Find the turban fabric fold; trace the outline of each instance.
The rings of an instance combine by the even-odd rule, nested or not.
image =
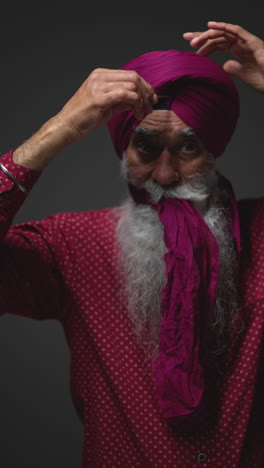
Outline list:
[[[219,263],[219,255],[217,242],[200,214],[189,201],[174,199],[162,199],[159,203],[150,205],[158,212],[159,218],[164,227],[164,239],[167,249],[164,259],[166,266],[166,283],[161,292],[162,316],[159,337],[159,352],[153,364],[153,370],[156,386],[157,398],[164,417],[173,422],[178,421],[195,412],[200,406],[205,391],[204,365],[201,349],[201,343],[204,338],[212,309],[215,302]],[[122,69],[137,71],[154,89],[183,122],[194,130],[208,151],[217,157],[223,153],[234,132],[239,114],[239,95],[231,78],[217,63],[210,59],[191,52],[169,50],[148,52],[125,64]],[[128,145],[134,129],[139,122],[131,112],[123,112],[113,116],[108,123],[109,132],[116,152],[121,158]],[[232,187],[229,181],[222,177],[222,184],[229,189],[230,197],[227,215],[229,226],[238,251],[241,249],[238,211]],[[146,193],[134,187],[128,187],[136,203],[150,203]]]

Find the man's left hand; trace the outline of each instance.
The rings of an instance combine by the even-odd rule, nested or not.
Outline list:
[[[229,51],[237,60],[229,60],[224,63],[223,67],[227,72],[258,91],[264,93],[264,41],[246,30],[240,26],[222,22],[215,22],[211,21],[207,23],[208,29],[202,32],[183,33],[183,38],[189,41],[192,47],[199,47],[196,53],[207,56],[212,53],[218,51]]]

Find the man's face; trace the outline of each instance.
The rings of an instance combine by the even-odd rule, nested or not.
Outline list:
[[[194,131],[190,128],[171,110],[155,110],[144,118],[136,128],[131,138],[128,146],[126,152],[127,161],[132,170],[135,177],[143,182],[151,180],[163,186],[168,186],[180,183],[188,183],[191,177],[205,166],[208,160],[209,154],[196,135]]]

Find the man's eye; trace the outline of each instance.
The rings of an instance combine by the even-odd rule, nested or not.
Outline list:
[[[195,142],[191,141],[188,141],[184,143],[181,148],[184,151],[191,152],[197,150],[198,146]]]
[[[144,143],[138,143],[137,146],[137,148],[140,152],[145,153],[150,153],[154,151],[154,149],[151,145]]]

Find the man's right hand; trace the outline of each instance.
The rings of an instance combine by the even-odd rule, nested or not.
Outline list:
[[[134,71],[125,70],[95,69],[87,78],[76,92],[56,115],[47,122],[28,140],[15,150],[13,157],[15,163],[36,170],[42,170],[65,147],[83,138],[94,129],[104,124],[116,113],[128,111],[133,111],[137,119],[142,119],[144,115],[151,112],[153,105],[158,102],[158,98],[151,85],[147,82]]]
[[[105,123],[116,113],[128,111],[133,111],[138,119],[142,119],[144,115],[151,112],[154,103],[157,103],[158,99],[152,87],[135,71],[103,69],[98,68],[92,72],[73,96],[62,109],[58,116],[64,121],[67,127],[73,142],[86,136],[89,132]]]

